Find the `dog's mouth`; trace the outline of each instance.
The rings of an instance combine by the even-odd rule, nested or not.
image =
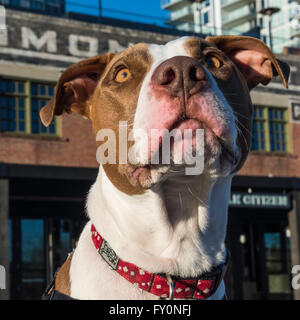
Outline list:
[[[194,131],[193,132],[198,129],[203,129],[205,128],[205,124],[202,122],[196,119],[190,118],[184,117],[186,116],[181,116],[178,120],[173,123],[169,130],[171,131],[174,130],[178,130],[182,133],[180,134],[184,134],[184,130],[188,130],[187,129]]]
[[[151,166],[150,165],[146,165],[144,166],[138,167],[134,169],[131,176],[133,180],[137,181],[141,179],[144,180],[148,178],[151,170]]]
[[[203,137],[204,137],[202,145],[204,149],[203,152],[204,160],[215,158],[220,158],[221,167],[225,163],[229,163],[232,168],[236,166],[238,162],[238,156],[234,150],[232,144],[228,143],[225,138],[217,136],[207,124],[196,119],[186,118],[182,118],[173,123],[169,130],[170,131],[176,129],[183,137],[186,129],[190,130],[190,135],[187,139],[183,138],[180,142],[176,143],[176,138],[170,142],[169,148],[170,148],[169,152],[170,158],[168,163],[163,163],[163,144],[161,139],[158,149],[156,151],[159,155],[156,159],[160,160],[154,164],[149,160],[148,164],[143,164],[131,165],[127,167],[126,175],[130,183],[134,186],[139,186],[143,188],[149,188],[161,181],[164,176],[168,173],[170,174],[176,172],[182,174],[185,170],[173,170],[178,168],[178,164],[174,163],[174,159],[172,159],[173,153],[176,148],[183,148],[184,144],[191,144],[193,156],[199,149],[196,144],[197,140],[197,130],[203,130]],[[180,169],[183,169],[187,164],[183,162],[179,164]],[[214,152],[211,150],[218,150]]]
[[[159,181],[163,173],[162,171],[159,175],[159,169],[164,167],[160,165],[145,165],[139,164],[141,165],[129,166],[127,168],[126,175],[129,181],[132,185],[136,187],[138,186],[146,189],[149,188]]]

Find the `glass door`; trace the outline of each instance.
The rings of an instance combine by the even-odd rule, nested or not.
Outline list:
[[[243,270],[243,299],[260,299],[264,300],[283,299],[292,299],[292,294],[290,276],[290,253],[289,238],[286,231],[285,226],[279,223],[275,224],[261,223],[251,223],[243,228],[243,232],[240,236]]]
[[[45,287],[45,245],[44,241],[45,237],[44,230],[44,223],[43,219],[21,219],[21,271],[22,269],[21,285],[22,299],[32,299],[36,297],[40,297]]]
[[[264,234],[264,242],[266,258],[266,269],[268,280],[269,295],[269,299],[292,299],[290,271],[291,270],[290,251],[290,239],[286,230],[282,228],[282,229],[277,231],[273,230],[267,230]]]
[[[74,243],[73,229],[73,225],[72,220],[68,219],[50,218],[48,225],[48,252],[47,275],[47,280],[49,283],[52,279],[55,272],[64,262],[67,258],[68,254],[72,251]]]
[[[53,278],[55,272],[64,262],[71,251],[75,246],[75,240],[77,240],[79,232],[79,223],[71,219],[57,218],[53,217],[30,219],[17,217],[10,220],[10,232],[11,236],[10,240],[11,286],[11,295],[12,299],[32,300],[40,299],[47,286]]]

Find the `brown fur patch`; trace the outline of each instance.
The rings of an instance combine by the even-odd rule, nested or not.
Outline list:
[[[132,129],[133,121],[135,114],[140,90],[143,81],[152,64],[152,60],[148,50],[148,46],[144,44],[138,44],[122,52],[114,57],[107,67],[99,82],[94,94],[89,101],[90,108],[90,117],[92,121],[95,136],[102,129],[110,129],[115,132],[116,140],[116,145],[119,146],[119,121],[128,121],[127,134]],[[106,174],[115,187],[129,195],[143,193],[144,191],[141,187],[131,185],[125,173],[126,171],[123,164],[119,164],[119,148],[116,148],[116,160],[117,164],[107,164],[103,165]],[[124,66],[130,70],[131,76],[126,82],[119,84],[114,83],[113,79],[116,71],[120,66]],[[132,146],[133,142],[127,141],[127,151]],[[105,142],[96,142],[98,147]],[[104,117],[103,114],[109,114],[109,117]]]
[[[55,290],[59,292],[68,296],[70,296],[70,289],[71,285],[69,272],[70,270],[70,266],[72,258],[72,254],[70,254],[67,259],[61,267],[58,272],[56,276],[55,283]]]
[[[42,109],[40,114],[42,121],[46,126],[50,124],[54,114],[59,115],[63,112],[77,112],[91,119],[95,136],[102,129],[110,129],[115,132],[116,140],[116,146],[119,146],[118,132],[119,121],[129,121],[128,132],[132,129],[133,122],[140,90],[143,80],[150,68],[152,63],[152,59],[148,51],[148,45],[142,43],[133,46],[117,54],[110,53],[83,60],[71,66],[63,73],[58,82],[55,95],[47,105]],[[124,165],[119,164],[119,147],[116,150],[116,164],[107,164],[103,166],[106,173],[111,182],[120,190],[128,194],[139,194],[145,192],[141,187],[131,185],[125,174]],[[117,83],[114,79],[117,71],[124,67],[128,68],[131,74],[130,78],[126,81],[122,83]],[[84,79],[90,82],[94,79],[96,87],[92,94],[86,88],[87,81],[81,81]],[[85,101],[81,101],[78,93],[82,93],[81,97],[86,97]],[[134,142],[127,142],[127,151]],[[96,142],[98,147],[106,141]],[[66,90],[70,85],[74,90]],[[96,79],[92,75],[97,74]]]

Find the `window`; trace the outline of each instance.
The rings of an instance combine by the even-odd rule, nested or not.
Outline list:
[[[38,134],[57,135],[58,120],[55,118],[49,127],[42,126],[39,116],[39,111],[50,99],[54,94],[54,84],[33,82],[26,80],[4,79],[0,79],[0,132],[10,132],[25,133]]]
[[[28,0],[21,0],[19,1],[18,2],[18,3],[14,5],[20,6],[24,8],[30,8],[30,1]]]
[[[268,111],[269,124],[270,138],[270,151],[278,151],[285,152],[287,148],[286,147],[286,131],[285,110],[283,109],[273,109],[271,107]]]
[[[60,5],[59,0],[47,0],[46,3],[47,4],[49,4],[53,5],[58,6]]]
[[[209,12],[208,11],[203,14],[204,24],[207,24],[209,21]]]
[[[25,88],[25,82],[19,81],[5,80],[1,80],[0,85],[0,107],[1,131],[10,131],[25,132],[25,103],[26,99]]]
[[[264,112],[263,108],[259,107],[255,107],[254,109],[253,122],[252,143],[252,150],[265,150],[266,143],[265,142],[265,125]]]
[[[261,106],[255,106],[254,110],[253,121],[252,144],[251,149],[255,151],[280,152],[288,152],[288,116],[286,108],[276,108]]]
[[[45,8],[45,3],[41,1],[31,1],[31,8],[38,10],[44,10]]]
[[[33,82],[30,84],[31,102],[31,132],[35,134],[55,134],[55,125],[53,122],[49,127],[45,127],[41,122],[39,116],[39,112],[40,110],[54,94],[54,86],[52,85],[40,84]]]

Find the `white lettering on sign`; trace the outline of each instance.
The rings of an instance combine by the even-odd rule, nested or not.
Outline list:
[[[72,34],[70,35],[69,36],[69,53],[75,56],[79,56],[90,57],[96,56],[98,53],[98,42],[97,38],[86,36]],[[87,50],[82,50],[78,48],[80,43],[85,43],[89,46]]]
[[[249,205],[250,205],[252,201],[251,200],[251,196],[250,195],[248,196],[247,194],[245,197],[244,195],[242,199],[244,204]]]
[[[7,30],[6,21],[6,12],[5,7],[0,5],[0,46],[7,46],[8,44]]]
[[[232,198],[230,199],[230,203],[228,204],[233,205],[239,205],[243,204],[241,202],[241,195],[239,194],[232,194]]]
[[[300,115],[300,105],[295,105],[294,110],[294,114],[297,119]]]
[[[26,49],[29,49],[31,45],[35,47],[37,50],[41,50],[44,46],[46,46],[46,50],[53,53],[57,52],[56,37],[56,33],[57,32],[48,30],[44,32],[42,36],[39,39],[37,36],[31,29],[26,27],[22,27],[21,29],[22,43],[22,47]]]
[[[2,30],[7,29],[6,24],[6,10],[4,6],[0,5],[0,30]]]
[[[108,47],[109,47],[108,51],[112,52],[117,53],[125,49],[125,47],[121,45],[120,44],[118,41],[110,39],[109,41],[108,39]]]
[[[21,45],[22,49],[12,48],[7,48],[22,56],[22,52],[26,57],[29,52],[31,53],[35,51],[42,51],[43,58],[52,59],[53,55],[49,55],[48,53],[58,53],[58,47],[57,37],[61,35],[55,31],[45,29],[43,33],[37,34],[30,28],[25,26],[21,26]],[[96,37],[74,34],[70,34],[67,41],[62,42],[67,43],[69,54],[76,57],[92,57],[99,54],[99,39]],[[9,43],[8,35],[9,29],[2,26],[1,21],[5,24],[5,12],[2,10],[0,5],[0,46],[8,47]],[[125,46],[121,45],[116,39],[108,39],[108,51],[117,53],[135,44],[131,41]],[[0,48],[0,52],[7,52],[1,48]],[[64,57],[66,61],[69,56],[65,55]],[[1,13],[4,18],[1,19]],[[34,51],[29,51],[30,49],[34,49]]]
[[[111,52],[117,53],[122,51],[127,48],[126,47],[121,45],[117,40],[109,39],[108,42],[108,51]],[[129,42],[127,46],[129,47],[135,44],[131,42]]]
[[[267,195],[261,194],[246,194],[232,193],[230,201],[230,205],[235,206],[259,207],[288,207],[289,205],[289,200],[288,196],[284,195],[277,195],[271,194]]]

